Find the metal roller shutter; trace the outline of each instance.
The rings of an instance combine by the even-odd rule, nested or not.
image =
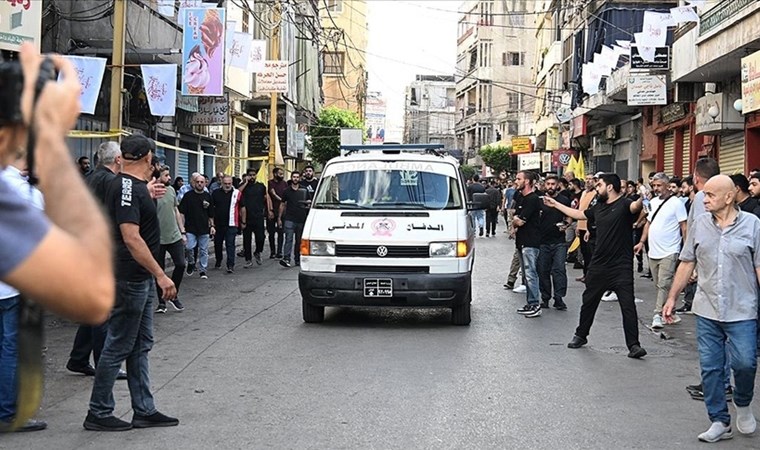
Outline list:
[[[690,175],[690,168],[691,146],[691,142],[690,129],[686,127],[684,130],[682,155],[682,171],[681,176],[686,177]]]
[[[179,152],[177,164],[176,175],[182,177],[186,182],[189,180],[188,165],[189,167],[188,160],[188,153],[183,152]]]
[[[725,135],[720,137],[719,158],[719,162],[722,174],[743,174],[745,161],[744,154],[744,132]]]
[[[663,172],[668,176],[672,176],[674,172],[674,168],[675,140],[675,131],[670,131],[665,134],[664,141],[663,168]]]

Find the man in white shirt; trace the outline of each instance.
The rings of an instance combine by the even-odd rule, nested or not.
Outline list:
[[[654,284],[657,290],[657,296],[652,325],[652,329],[659,329],[663,327],[662,309],[667,298],[673,279],[683,238],[686,234],[687,214],[684,204],[675,197],[669,187],[669,179],[664,173],[660,172],[654,175],[651,184],[655,196],[650,202],[650,209],[640,242],[633,249],[638,254],[644,247],[645,242],[649,242],[648,258]],[[681,319],[677,317],[670,323],[677,323]]]

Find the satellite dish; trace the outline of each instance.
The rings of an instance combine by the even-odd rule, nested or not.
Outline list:
[[[566,123],[571,121],[572,119],[572,111],[569,109],[571,108],[563,107],[557,110],[555,114],[557,118],[560,123]]]

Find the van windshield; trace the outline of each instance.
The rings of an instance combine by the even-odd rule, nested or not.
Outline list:
[[[323,177],[311,208],[338,209],[459,209],[463,207],[462,197],[457,179],[439,173],[405,170],[358,170],[331,174]]]

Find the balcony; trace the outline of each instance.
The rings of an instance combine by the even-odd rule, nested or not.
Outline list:
[[[537,84],[540,84],[542,80],[544,80],[555,65],[561,64],[562,60],[562,51],[561,42],[557,41],[554,41],[547,50],[547,51],[543,58],[540,70],[539,70],[536,78]]]

